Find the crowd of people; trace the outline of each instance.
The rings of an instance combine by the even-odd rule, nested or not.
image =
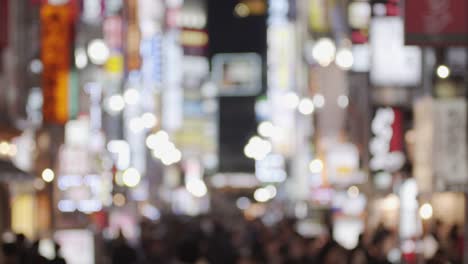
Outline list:
[[[39,250],[40,242],[39,240],[34,242],[31,245],[28,240],[24,234],[15,234],[13,237],[2,242],[2,256],[0,256],[0,262],[3,264],[66,264],[65,260],[60,254],[60,245],[56,242],[54,242],[54,249],[55,255],[51,260],[41,255]]]
[[[171,217],[161,221],[157,224],[143,223],[141,237],[138,247],[134,248],[129,245],[122,234],[109,245],[113,264],[136,263],[140,264],[159,263],[181,264],[185,263],[206,264],[306,264],[310,263],[327,264],[384,264],[391,263],[391,251],[399,248],[400,242],[396,231],[388,229],[381,225],[371,232],[365,232],[359,236],[359,241],[356,247],[350,250],[343,247],[333,239],[331,224],[324,223],[328,228],[323,234],[313,237],[305,237],[297,232],[295,219],[286,219],[272,226],[265,225],[261,220],[226,221],[209,217],[189,218]],[[438,220],[427,234],[434,240],[437,245],[436,249],[431,256],[416,256],[405,258],[401,255],[392,263],[407,263],[454,264],[461,263],[462,257],[462,237],[456,227],[446,234],[442,232],[442,225]]]
[[[171,215],[162,217],[158,222],[141,221],[141,233],[138,240],[128,241],[121,229],[116,238],[105,243],[102,252],[95,252],[102,257],[97,258],[96,264],[185,264],[306,264],[310,263],[327,264],[376,264],[399,263],[417,264],[421,263],[438,264],[454,264],[461,263],[463,254],[463,237],[457,225],[447,228],[441,221],[436,221],[426,230],[425,235],[420,241],[426,245],[430,244],[433,251],[430,255],[425,255],[396,259],[389,258],[391,251],[402,246],[396,231],[388,229],[381,225],[371,232],[365,232],[359,236],[357,246],[353,249],[346,249],[333,239],[333,229],[329,218],[324,219],[324,232],[315,236],[306,236],[297,231],[297,219],[284,219],[273,225],[268,225],[258,219],[247,220],[241,217],[222,219],[211,216],[189,217]],[[13,240],[2,243],[3,258],[0,257],[0,262],[7,264],[61,264],[67,262],[60,256],[60,246],[55,242],[55,257],[51,260],[40,255],[38,241],[30,244],[23,234],[17,234]]]

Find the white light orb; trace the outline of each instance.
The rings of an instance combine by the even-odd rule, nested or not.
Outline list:
[[[325,97],[321,94],[316,94],[315,96],[314,94],[312,101],[313,99],[313,103],[316,108],[320,108],[319,109],[324,107],[325,105]]]
[[[285,96],[284,101],[285,107],[289,108],[290,109],[295,109],[298,105],[300,100],[298,95],[296,93],[292,92],[288,92]]]
[[[437,76],[442,79],[445,79],[449,77],[450,75],[450,69],[445,65],[439,65],[437,68],[436,73],[437,71]]]
[[[204,182],[200,179],[196,178],[191,178],[193,179],[189,179],[186,184],[186,188],[189,193],[198,198],[200,198],[206,195],[207,193],[207,188]]]
[[[162,131],[158,131],[156,134],[152,134],[147,137],[146,142],[147,147],[154,150],[155,149],[159,147],[163,147],[163,145],[169,143],[169,136],[167,133],[167,132],[160,130]]]
[[[334,43],[331,39],[327,38],[320,38],[314,46],[312,50],[312,55],[315,60],[322,66],[325,67],[329,65],[334,60],[336,51],[336,47]]]
[[[428,203],[425,203],[420,207],[419,212],[420,215],[423,220],[427,220],[431,218],[432,218],[433,214],[433,209],[432,205]]]
[[[148,112],[146,113],[145,113],[141,116],[142,122],[143,120],[144,126],[145,128],[150,129],[154,127],[158,124],[158,120],[156,116],[152,113]]]
[[[310,115],[314,112],[315,108],[314,104],[312,100],[308,98],[303,98],[300,102],[298,108],[299,112],[304,115]]]
[[[324,167],[323,162],[319,159],[315,159],[311,161],[309,165],[309,169],[311,173],[318,174],[322,172]]]
[[[348,107],[349,103],[349,99],[348,96],[344,95],[340,95],[337,99],[337,103],[340,108],[344,109],[344,108]]]
[[[354,62],[354,58],[352,53],[350,49],[344,48],[338,51],[336,55],[336,59],[335,61],[338,67],[339,67],[344,70],[349,70],[352,66]]]
[[[138,170],[134,168],[129,168],[125,170],[122,176],[122,180],[125,186],[132,188],[137,186],[140,182],[141,180],[141,176]]]
[[[88,64],[88,58],[86,52],[84,48],[77,48],[74,53],[75,59],[75,64],[76,68],[80,69],[84,69]]]
[[[29,67],[30,65],[30,71],[33,73],[38,74],[42,72],[43,68],[43,64],[40,59],[35,59],[31,61]]]
[[[49,168],[48,168],[44,170],[43,169],[42,176],[41,174],[43,180],[48,183],[52,182],[54,180],[55,176],[55,175],[54,171]]]
[[[274,125],[270,122],[269,121],[265,121],[261,123],[260,123],[257,130],[258,130],[258,133],[263,137],[271,138],[274,135],[275,129]]]
[[[107,106],[108,110],[112,113],[117,113],[122,111],[125,107],[125,102],[122,96],[117,94],[110,96],[108,100],[107,101]]]
[[[88,48],[87,50],[90,61],[94,64],[99,65],[103,65],[108,59],[110,55],[110,53],[109,49],[106,44],[102,39],[94,39],[89,43]]]
[[[262,202],[260,203],[267,202],[270,198],[270,193],[267,189],[263,188],[258,188],[254,193],[254,199],[258,202]]]
[[[125,90],[124,97],[125,103],[129,105],[135,105],[139,102],[140,96],[139,90],[132,88]]]

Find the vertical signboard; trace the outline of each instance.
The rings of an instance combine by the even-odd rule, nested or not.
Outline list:
[[[137,13],[138,6],[136,0],[126,0],[127,16],[128,25],[127,23],[126,41],[126,53],[127,69],[128,71],[137,70],[140,68],[141,64],[140,49],[140,45],[141,35],[138,24],[138,11]]]
[[[412,45],[433,45],[437,46],[448,45],[468,45],[468,1],[464,0],[407,0],[405,3],[405,43]]]
[[[418,185],[419,193],[429,193],[433,191],[433,157],[434,149],[433,145],[434,129],[434,120],[432,112],[434,102],[431,97],[424,97],[416,101],[414,105],[414,145],[413,168],[413,173]]]
[[[434,126],[434,170],[436,177],[443,178],[446,185],[454,185],[463,184],[467,182],[468,171],[467,166],[467,152],[466,148],[467,140],[466,135],[467,115],[466,111],[467,107],[466,102],[462,99],[453,99],[449,100],[439,100],[434,103],[434,124],[438,124]]]
[[[70,69],[70,62],[71,36],[72,14],[68,5],[52,5],[46,4],[41,7],[40,17],[41,15],[41,60],[44,66],[42,76],[42,87],[44,99],[43,110],[43,117],[45,122],[63,124],[68,120],[69,113],[68,106],[68,92]]]

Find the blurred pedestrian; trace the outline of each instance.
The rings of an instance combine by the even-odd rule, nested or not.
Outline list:
[[[27,263],[42,264],[47,264],[49,261],[45,257],[40,254],[39,249],[40,241],[38,240],[34,242],[29,252],[28,261]]]
[[[119,230],[118,236],[114,242],[112,246],[112,257],[111,255],[112,264],[133,264],[137,263],[137,254],[136,250],[131,247],[128,243],[125,237],[122,232],[122,230]]]
[[[55,252],[55,256],[53,260],[49,262],[51,263],[49,264],[66,264],[66,263],[65,259],[61,256],[61,245],[56,242],[54,242]]]

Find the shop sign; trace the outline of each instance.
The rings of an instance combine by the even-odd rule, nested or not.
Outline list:
[[[358,172],[359,168],[359,152],[356,146],[350,143],[346,143],[342,144],[337,144],[331,147],[327,152],[326,160],[328,181],[334,184],[349,184],[361,182],[363,180],[361,176]]]
[[[236,54],[218,54],[213,57],[213,78],[219,90],[220,96],[245,96],[256,95],[261,91],[262,85],[262,61],[260,55],[253,53],[240,53]]]
[[[172,29],[164,37],[162,46],[163,48],[163,60],[162,65],[164,74],[163,77],[163,84],[165,91],[162,96],[163,105],[162,114],[162,124],[164,128],[169,131],[173,131],[181,127],[183,122],[183,101],[184,101],[182,88],[183,72],[182,73],[183,65],[183,51],[178,42],[178,37],[180,36],[179,31]]]
[[[468,45],[468,1],[464,0],[407,0],[405,3],[405,43],[411,45],[437,46],[460,45]]]
[[[403,135],[403,113],[397,109],[389,108],[379,108],[376,112],[374,119],[372,121],[371,126],[374,136],[371,140],[369,146],[372,157],[370,161],[370,167],[372,171],[378,171],[395,172],[402,168],[406,160],[403,150],[404,150]]]
[[[466,149],[467,143],[466,129],[467,125],[467,102],[463,99],[449,99],[445,100],[439,100],[435,102],[434,107],[434,161],[433,159],[435,177],[444,179],[445,183],[449,185],[463,184],[467,182],[468,178],[468,173],[467,162],[468,158]]]
[[[140,29],[138,23],[138,8],[136,0],[126,0],[127,6],[126,4],[127,12],[127,17],[128,25],[127,23],[126,42],[126,65],[128,71],[137,70],[141,67],[140,47],[141,35]]]
[[[70,50],[72,46],[72,14],[69,5],[52,5],[46,4],[41,7],[41,60],[44,66],[42,77],[42,86],[44,99],[43,108],[43,117],[45,122],[64,124],[68,119],[69,115],[68,102],[69,99],[68,94],[70,75]]]

